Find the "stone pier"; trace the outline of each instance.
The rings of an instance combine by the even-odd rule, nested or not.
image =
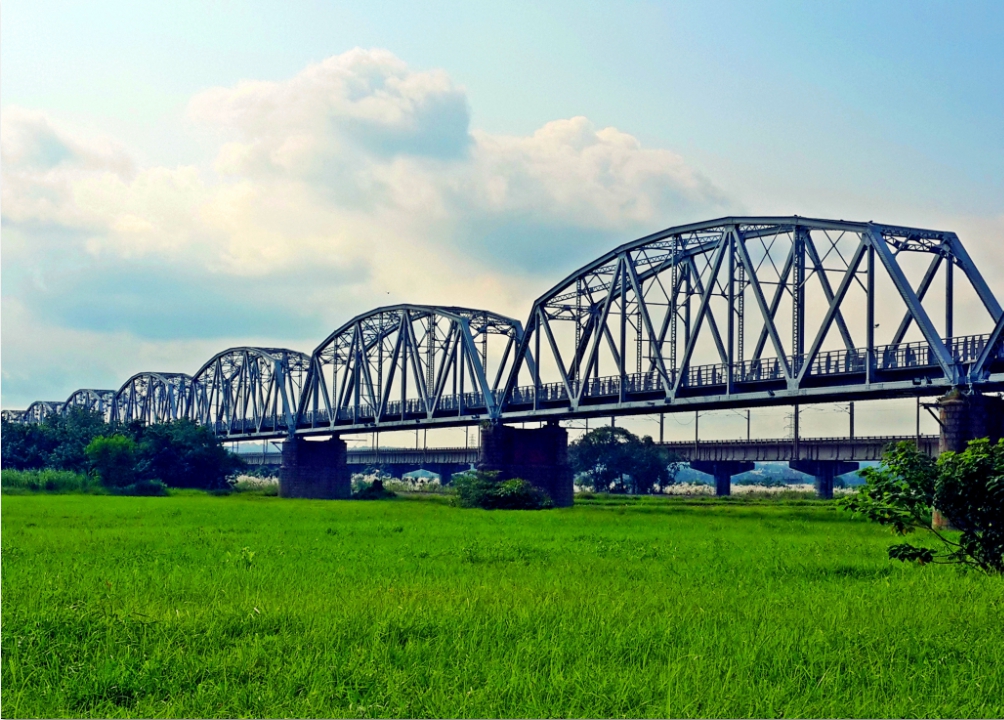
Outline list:
[[[994,443],[1004,435],[1004,398],[977,394],[966,394],[958,388],[954,388],[938,400],[941,429],[939,452],[949,451],[958,452],[965,450],[970,439],[988,438]]]
[[[568,439],[567,431],[554,423],[538,429],[518,429],[498,423],[482,426],[479,470],[499,472],[501,479],[522,478],[549,495],[555,506],[560,507],[572,506],[573,501],[573,479],[567,456]]]
[[[755,469],[755,463],[746,461],[696,461],[690,461],[690,465],[694,470],[715,476],[716,496],[727,496],[731,494],[731,477]]]
[[[351,475],[346,460],[346,443],[336,436],[324,441],[310,441],[297,437],[286,440],[282,443],[279,485],[279,496],[286,498],[345,499],[351,497]]]
[[[843,461],[794,460],[788,463],[791,469],[810,475],[814,477],[818,497],[822,499],[833,499],[834,477],[857,470],[860,466],[859,462]]]

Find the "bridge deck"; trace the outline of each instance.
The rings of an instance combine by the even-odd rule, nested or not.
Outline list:
[[[716,440],[695,442],[670,442],[662,444],[684,460],[715,461],[787,462],[792,460],[843,461],[881,461],[883,451],[894,443],[905,441],[917,443],[917,436],[872,436],[851,438],[839,437],[800,438],[797,443],[791,439]],[[479,457],[479,448],[388,448],[377,450],[368,448],[348,450],[347,461],[350,465],[436,465],[449,464],[462,465],[477,464]],[[935,435],[921,435],[918,444],[925,454],[935,458],[939,451],[939,437]],[[250,465],[277,464],[281,461],[278,453],[241,455]]]

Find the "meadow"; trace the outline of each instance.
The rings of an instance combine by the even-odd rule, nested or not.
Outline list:
[[[156,498],[89,495],[6,495],[2,504],[2,716],[460,716],[1001,717],[1004,713],[1004,580],[951,567],[905,565],[887,560],[888,530],[853,519],[829,503],[800,499],[588,498],[569,509],[537,512],[463,510],[431,495],[377,502],[284,500],[255,494],[211,496],[192,491]]]

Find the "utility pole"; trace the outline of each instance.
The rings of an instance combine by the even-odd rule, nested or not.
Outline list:
[[[855,435],[854,416],[855,406],[852,400],[849,404],[849,436],[852,441]]]
[[[611,428],[615,427],[615,420],[616,420],[615,416],[611,416],[611,421],[610,426]]]
[[[916,427],[915,431],[916,437],[916,445],[919,450],[920,447],[920,441],[921,437],[920,424],[921,402],[919,394],[916,398]]]
[[[695,411],[695,436],[694,440],[695,452],[699,444],[699,411]]]
[[[664,413],[660,413],[659,422],[659,440],[660,444],[664,444]]]
[[[794,406],[793,427],[793,435],[794,459],[799,459],[799,446],[800,434],[799,421],[800,417],[799,406],[796,402]]]
[[[746,420],[747,428],[746,439],[749,443],[751,439],[751,410],[747,408],[746,413]]]

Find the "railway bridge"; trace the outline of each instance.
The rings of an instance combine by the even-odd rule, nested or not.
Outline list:
[[[41,422],[49,415],[86,407],[118,422],[193,419],[226,440],[283,440],[282,495],[339,498],[348,495],[348,454],[342,435],[482,424],[479,466],[526,478],[550,493],[558,504],[571,503],[571,475],[566,461],[567,433],[560,423],[570,419],[906,397],[939,398],[940,449],[959,449],[973,436],[1001,436],[1001,400],[993,394],[1004,389],[1004,312],[955,232],[883,224],[793,217],[729,217],[670,228],[621,245],[565,277],[535,301],[525,322],[483,309],[405,304],[375,309],[346,321],[308,354],[284,348],[237,347],[221,351],[193,374],[140,371],[117,390],[79,389],[65,401],[36,402],[24,411],[3,411],[7,422]],[[744,460],[694,456],[721,479]],[[817,477],[833,476],[828,463],[854,461],[795,455],[788,462],[811,463]],[[961,292],[967,299],[967,335],[955,332],[955,303]],[[515,423],[542,423],[540,429],[518,429]]]

